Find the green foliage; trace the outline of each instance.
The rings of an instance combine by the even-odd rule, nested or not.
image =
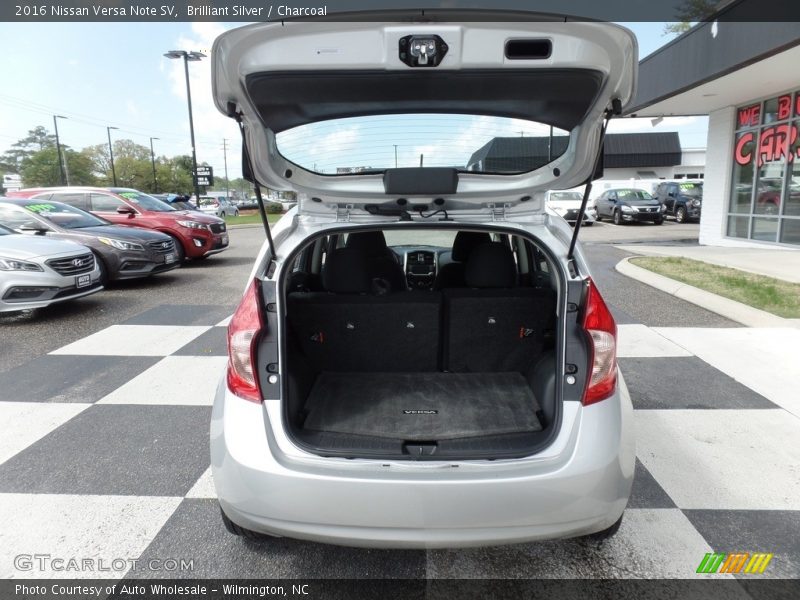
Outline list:
[[[664,28],[663,35],[676,34],[682,34],[691,29],[693,24],[707,19],[710,15],[716,12],[717,0],[685,0],[676,8],[675,21],[670,23],[666,23]]]
[[[48,186],[56,186],[62,184],[57,152],[54,146],[44,148],[25,157],[20,163],[20,171],[24,184],[29,187]],[[93,164],[84,154],[62,147],[62,153],[67,179],[70,185],[95,185],[97,181],[93,173]]]
[[[280,203],[274,202],[269,202],[265,204],[265,211],[269,214],[278,214],[283,212],[283,207]]]

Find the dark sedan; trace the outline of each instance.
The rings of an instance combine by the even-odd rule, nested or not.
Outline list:
[[[605,218],[610,218],[617,225],[633,222],[650,222],[660,225],[664,222],[663,208],[660,202],[653,198],[650,193],[640,189],[626,188],[606,190],[595,202],[598,222]]]
[[[97,257],[103,281],[107,281],[145,277],[177,268],[180,264],[172,238],[164,233],[138,228],[119,226],[77,208],[58,202],[7,198],[0,200],[0,223],[19,232],[44,235],[50,238],[74,241],[89,247]]]

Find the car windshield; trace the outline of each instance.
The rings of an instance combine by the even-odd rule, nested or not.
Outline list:
[[[562,155],[569,144],[569,132],[542,123],[519,119],[480,115],[448,114],[400,114],[396,115],[372,115],[330,120],[303,125],[277,133],[276,140],[278,150],[287,159],[305,169],[325,175],[349,175],[382,171],[388,168],[403,167],[450,167],[462,171],[505,174],[523,173],[542,167]]]
[[[702,197],[703,193],[703,189],[702,184],[690,183],[681,183],[680,186],[680,190],[683,195],[691,196],[696,197]]]
[[[553,192],[550,196],[550,201],[569,201],[582,200],[582,195],[578,192]]]
[[[110,225],[110,222],[82,210],[66,204],[51,201],[45,202],[40,202],[32,201],[22,205],[25,209],[33,213],[55,225],[68,229],[76,229],[106,225]]]
[[[175,209],[167,203],[151,196],[137,191],[121,191],[116,193],[144,210],[159,212],[173,212]]]
[[[617,191],[617,196],[619,200],[632,202],[652,200],[652,196],[647,192],[643,190],[635,189],[626,189]]]

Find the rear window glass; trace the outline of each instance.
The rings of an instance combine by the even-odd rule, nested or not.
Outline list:
[[[463,171],[505,174],[528,172],[550,163],[565,152],[569,143],[569,132],[543,123],[505,117],[455,114],[400,114],[396,115],[372,115],[330,120],[303,125],[278,133],[276,137],[277,148],[286,159],[307,170],[326,175],[349,175],[382,171],[388,168],[402,167],[451,167]]]

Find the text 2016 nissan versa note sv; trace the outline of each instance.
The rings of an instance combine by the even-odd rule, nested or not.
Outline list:
[[[213,87],[217,108],[243,124],[253,175],[263,187],[297,192],[298,204],[273,229],[272,239],[259,252],[247,289],[228,327],[229,363],[214,400],[211,427],[211,470],[228,531],[247,536],[273,535],[360,546],[439,547],[493,544],[616,532],[627,502],[635,469],[631,400],[616,361],[616,326],[578,247],[570,253],[571,227],[544,207],[545,190],[580,186],[593,175],[605,118],[624,109],[633,96],[638,48],[630,31],[608,23],[513,20],[500,12],[473,22],[450,21],[445,10],[423,19],[389,17],[397,21],[309,22],[262,23],[224,32],[213,45]],[[493,138],[520,135],[564,137],[558,155],[521,155],[489,170],[480,157]]]

